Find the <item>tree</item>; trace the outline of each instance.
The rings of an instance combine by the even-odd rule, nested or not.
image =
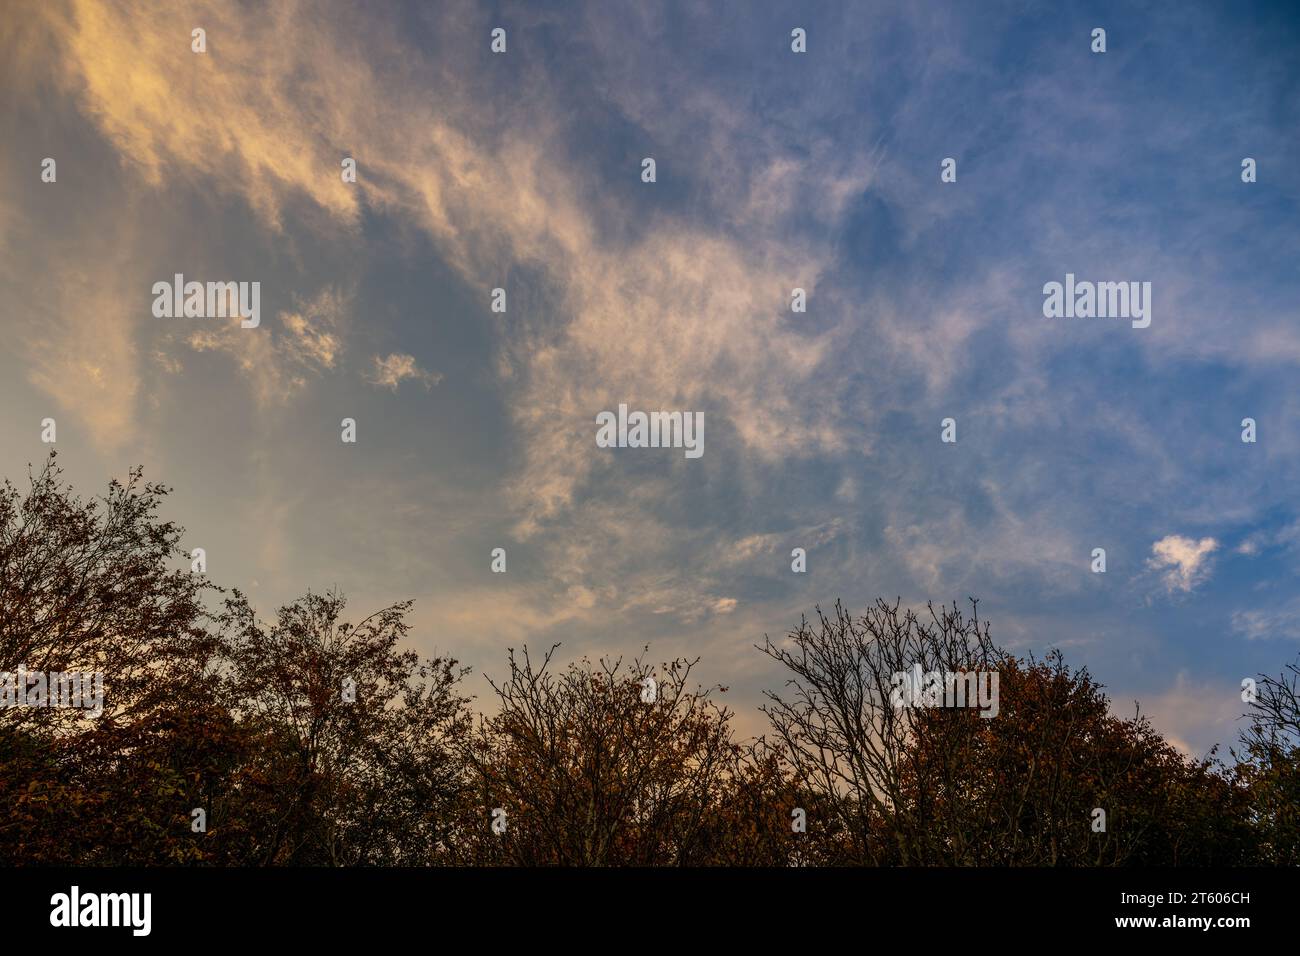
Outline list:
[[[625,668],[622,659],[574,663],[558,675],[549,668],[556,644],[535,667],[526,647],[520,659],[510,650],[508,679],[492,684],[499,710],[482,719],[471,756],[480,785],[480,860],[525,865],[685,865],[707,863],[707,832],[741,748],[732,740],[728,712],[711,700],[709,690],[687,688],[693,662],[679,659],[655,669],[639,658]],[[504,832],[491,831],[492,811],[504,811]]]
[[[815,626],[805,618],[781,645],[767,639],[760,650],[792,672],[784,692],[768,692],[769,704],[763,708],[802,788],[819,796],[830,818],[819,821],[823,833],[834,834],[837,844],[822,846],[830,862],[918,864],[927,860],[929,836],[903,809],[919,784],[915,775],[908,776],[909,746],[922,710],[893,706],[894,674],[910,673],[916,664],[924,671],[988,670],[999,657],[978,616],[966,620],[957,608],[928,606],[928,620],[881,600],[856,620],[838,601],[832,618],[818,610]]]
[[[1164,865],[1240,863],[1249,844],[1244,787],[1212,758],[1192,762],[1167,743],[1140,714],[1125,720],[1112,715],[1108,698],[1085,670],[1070,671],[1058,651],[1044,661],[1020,660],[997,649],[975,609],[967,619],[957,608],[928,608],[928,619],[879,601],[864,617],[855,620],[837,603],[834,619],[818,613],[817,627],[804,620],[782,646],[769,640],[763,650],[794,673],[784,694],[771,693],[767,714],[801,785],[821,802],[818,836],[810,845],[822,862],[885,865]],[[997,709],[961,705],[963,701],[900,697],[901,678],[915,671],[944,675],[944,689],[959,686],[964,675],[984,672]]]
[[[468,784],[459,760],[471,725],[466,701],[456,689],[465,671],[449,658],[422,659],[413,651],[398,648],[410,629],[405,618],[412,604],[404,602],[385,608],[354,624],[339,620],[346,604],[341,594],[308,595],[280,609],[275,624],[261,624],[243,595],[235,592],[222,616],[223,692],[239,725],[258,741],[254,764],[244,769],[243,791],[251,805],[233,816],[265,823],[248,837],[247,855],[259,864],[353,865],[419,865],[447,862],[463,816]],[[218,811],[216,825],[226,825],[226,816]]]
[[[102,498],[83,501],[64,483],[53,452],[23,494],[7,480],[0,492],[0,671],[11,676],[21,667],[31,672],[102,674],[102,714],[57,706],[16,706],[0,709],[0,851],[12,863],[180,862],[203,856],[191,836],[189,787],[235,745],[219,724],[194,721],[217,706],[204,676],[212,667],[216,644],[205,627],[203,597],[210,585],[188,570],[188,556],[180,547],[182,528],[158,518],[158,508],[170,489],[145,481],[137,468],[124,483],[113,480]],[[184,571],[168,566],[177,559],[187,563]]]
[[[931,835],[922,861],[935,864],[1001,866],[1203,865],[1239,863],[1248,841],[1244,818],[1244,791],[1213,759],[1190,761],[1165,741],[1140,714],[1122,719],[1111,713],[1110,701],[1085,670],[1072,671],[1056,651],[1043,662],[1005,657],[999,662],[999,712],[990,720],[969,709],[929,708],[920,711],[908,752],[904,809],[919,831]]]
[[[1252,860],[1257,865],[1300,865],[1300,658],[1276,677],[1261,675],[1247,715],[1249,723],[1242,735],[1244,750],[1239,769],[1250,791],[1250,814],[1258,840]]]
[[[1261,677],[1236,766],[1184,757],[1139,714],[1121,718],[1086,669],[1069,669],[1060,653],[1021,660],[996,648],[977,611],[930,605],[921,614],[879,601],[856,619],[841,606],[760,649],[790,672],[784,689],[767,695],[772,738],[739,742],[713,688],[691,687],[693,661],[581,660],[556,673],[550,648],[539,663],[510,651],[506,680],[491,683],[496,707],[474,725],[456,661],[407,650],[409,602],[392,605],[351,624],[342,595],[307,593],[264,623],[240,591],[224,592],[189,570],[180,527],[158,516],[168,488],[144,481],[139,468],[89,502],[73,494],[51,455],[23,493],[6,481],[0,495],[0,858],[10,864],[422,865],[1180,865],[1300,862],[1300,660],[1276,678]],[[51,673],[101,674],[102,712],[51,705]],[[20,667],[45,676],[45,694],[30,695],[13,677]],[[912,674],[937,675],[932,698],[910,692]],[[972,672],[987,696],[948,699]],[[227,594],[214,615],[204,599]]]

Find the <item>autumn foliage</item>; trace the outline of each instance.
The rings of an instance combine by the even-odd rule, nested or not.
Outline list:
[[[1234,760],[1186,758],[1140,715],[1117,716],[1099,683],[1054,652],[1042,660],[1009,656],[995,645],[976,605],[908,610],[881,600],[856,617],[840,606],[759,647],[783,675],[765,705],[769,730],[760,740],[738,738],[720,689],[692,683],[693,660],[652,663],[647,656],[556,664],[556,646],[539,655],[510,650],[483,713],[475,713],[463,685],[466,670],[449,658],[423,659],[408,647],[407,602],[352,622],[341,594],[308,594],[263,622],[238,590],[223,591],[190,570],[179,527],[158,517],[167,490],[134,473],[91,502],[74,497],[51,458],[23,492],[7,482],[0,492],[0,671],[91,669],[105,673],[104,711],[98,718],[49,706],[0,708],[0,859],[9,864],[95,864],[389,866],[943,866],[1294,865],[1300,860],[1297,665],[1277,678],[1264,677]],[[915,664],[944,671],[995,670],[1000,678],[998,716],[990,720],[971,708],[894,706],[890,676]]]

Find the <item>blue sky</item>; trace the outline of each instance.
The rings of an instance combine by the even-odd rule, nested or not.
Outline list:
[[[308,588],[345,590],[355,610],[413,597],[419,648],[451,652],[475,668],[469,689],[482,694],[509,646],[564,644],[563,654],[701,654],[703,681],[723,684],[745,730],[759,731],[759,693],[783,679],[751,645],[786,631],[817,604],[979,599],[997,640],[1021,654],[1057,647],[1107,685],[1123,713],[1138,699],[1160,729],[1194,754],[1235,738],[1241,678],[1278,670],[1300,650],[1300,439],[1299,16],[1290,4],[692,4],[126,5],[21,3],[0,34],[5,109],[0,114],[1,468],[12,477],[43,456],[39,421],[56,417],[61,460],[86,492],[136,462],[178,490],[170,505],[219,584],[244,588],[265,613]],[[179,271],[194,279],[261,281],[263,324],[153,317],[151,285]],[[595,414],[619,405],[704,412],[705,454],[595,447]],[[1094,281],[1151,281],[1153,322],[1044,318],[1042,286],[1070,274]],[[508,573],[489,572],[492,548],[508,549]],[[808,313],[790,312],[791,288],[808,289]],[[341,418],[358,421],[358,443],[339,442]],[[808,573],[789,571],[793,547],[808,549]],[[357,159],[357,183],[340,182],[342,157]],[[507,313],[489,311],[492,288],[507,289]],[[807,30],[808,53],[790,52],[792,28]],[[507,29],[507,53],[490,53],[489,33]],[[957,182],[940,183],[942,158],[957,159]],[[1257,420],[1259,441],[1240,442],[1242,418]],[[957,419],[957,444],[939,442],[945,417]],[[1107,549],[1107,573],[1089,571],[1094,547]],[[1241,182],[1242,157],[1257,160],[1258,182]],[[57,158],[57,183],[40,182],[45,156]],[[1090,52],[1092,28],[1107,30],[1107,52]],[[658,182],[640,181],[644,156],[656,158]],[[206,30],[207,53],[190,52],[192,28]]]

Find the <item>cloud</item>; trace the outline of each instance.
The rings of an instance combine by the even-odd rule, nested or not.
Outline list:
[[[1292,289],[1294,234],[1275,225],[1295,189],[1275,178],[1238,190],[1233,165],[1211,149],[1203,166],[1132,153],[1133,143],[1176,143],[1179,155],[1246,139],[1260,156],[1283,155],[1287,126],[1260,113],[1277,95],[1260,73],[1239,110],[1216,73],[1187,73],[1184,30],[1149,40],[1165,67],[1144,98],[1132,99],[1128,71],[1079,72],[1070,34],[1031,37],[1007,15],[962,15],[939,37],[925,3],[901,14],[825,5],[817,56],[766,61],[787,28],[762,15],[719,32],[714,11],[647,4],[633,18],[596,2],[562,13],[516,10],[509,58],[486,57],[487,11],[473,4],[409,4],[400,16],[375,16],[342,3],[285,0],[253,15],[241,5],[49,0],[0,40],[0,84],[40,107],[40,148],[60,155],[59,187],[0,195],[1,279],[18,279],[6,319],[19,328],[18,375],[40,388],[40,403],[75,411],[105,447],[155,433],[142,410],[183,429],[195,402],[247,388],[262,410],[376,386],[412,403],[442,378],[415,358],[470,371],[443,386],[466,453],[430,462],[420,442],[400,442],[402,484],[324,510],[356,525],[330,543],[313,493],[289,508],[291,457],[323,494],[346,472],[317,442],[315,401],[267,417],[267,429],[231,429],[229,459],[261,461],[257,499],[237,505],[260,539],[240,543],[269,590],[335,574],[374,593],[416,590],[463,642],[581,632],[592,642],[688,636],[729,669],[755,668],[753,637],[835,597],[980,595],[1032,647],[1075,602],[1114,615],[1122,578],[1087,573],[1092,546],[1137,556],[1169,527],[1202,528],[1215,538],[1156,540],[1150,563],[1170,593],[1191,591],[1208,577],[1219,540],[1271,523],[1290,506],[1272,480],[1300,449],[1284,422],[1298,409],[1284,375],[1300,354]],[[267,320],[255,331],[230,323],[150,323],[145,292],[156,277],[235,266],[263,280]],[[1157,319],[1145,336],[1100,323],[1043,321],[1039,288],[1065,274],[1155,280]],[[704,411],[709,438],[703,460],[596,452],[593,415],[626,400],[634,407]],[[1209,401],[1261,415],[1262,441],[1222,470]],[[509,581],[484,586],[467,574],[489,538],[512,549]],[[1293,631],[1286,609],[1237,611],[1233,625],[1249,638]],[[1271,532],[1246,539],[1261,582],[1288,548]],[[7,179],[37,181],[17,134],[0,160]],[[1227,391],[1203,388],[1201,358],[1223,359]],[[1117,640],[1114,629],[1074,627],[1089,654]],[[958,417],[962,444],[938,450],[936,423]],[[474,313],[497,285],[509,290],[508,314]],[[961,186],[939,184],[937,159],[961,156]],[[639,183],[640,156],[658,157],[660,183]],[[792,547],[809,548],[810,574],[789,572]],[[996,50],[1036,50],[1023,64],[998,63]],[[207,29],[208,54],[190,53],[189,30]],[[809,291],[809,312],[789,312],[793,287]],[[340,181],[342,157],[358,160],[357,183]],[[1170,231],[1171,208],[1204,227]],[[351,315],[356,295],[365,296],[365,327]],[[454,538],[434,560],[427,541]],[[1132,464],[1097,479],[1106,460]]]
[[[343,350],[343,333],[350,296],[328,286],[293,310],[279,313],[279,330],[271,328],[244,329],[238,316],[225,320],[205,320],[205,326],[189,333],[183,341],[195,352],[214,352],[231,356],[238,370],[252,383],[254,397],[262,408],[285,405],[320,374],[334,369]]]
[[[1163,571],[1162,580],[1170,594],[1176,591],[1189,592],[1207,579],[1210,573],[1210,557],[1219,547],[1219,542],[1209,536],[1198,541],[1179,535],[1169,535],[1152,543],[1152,556],[1147,562],[1149,567],[1157,571]]]
[[[1260,553],[1263,546],[1262,536],[1258,534],[1254,534],[1243,540],[1235,550],[1236,553],[1245,556],[1252,557]]]
[[[1233,630],[1250,640],[1277,638],[1300,639],[1300,600],[1293,600],[1279,607],[1266,609],[1260,608],[1234,611],[1231,617]]]
[[[105,449],[114,450],[140,436],[137,401],[140,391],[139,354],[134,335],[134,320],[111,261],[84,270],[66,266],[57,271],[57,308],[52,310],[40,336],[31,339],[28,380],[54,398],[59,408],[78,416],[90,440]]]
[[[983,583],[987,588],[997,584],[1019,587],[1031,575],[1040,591],[1056,595],[1077,591],[1088,583],[1083,570],[1088,551],[1067,528],[1067,522],[1075,518],[1065,503],[1039,500],[1023,501],[1015,488],[991,479],[982,479],[965,489],[964,499],[983,501],[986,514],[963,506],[961,501],[936,500],[936,506],[919,509],[909,507],[907,485],[894,488],[888,500],[891,519],[883,528],[883,540],[889,545],[892,562],[906,568],[920,587],[932,594]]]
[[[408,354],[394,353],[384,357],[373,356],[373,368],[366,380],[372,384],[396,392],[401,382],[410,379],[422,383],[427,390],[438,383],[442,377],[440,373],[430,372],[420,369],[414,357]]]
[[[1141,699],[1141,712],[1150,718],[1153,726],[1175,747],[1186,756],[1196,759],[1204,757],[1215,743],[1231,742],[1237,735],[1237,721],[1242,713],[1239,685],[1233,681],[1194,680],[1186,671],[1180,671],[1166,690],[1154,695],[1144,695]],[[1120,703],[1125,695],[1117,695],[1111,709],[1120,717],[1133,717],[1133,710]]]
[[[1300,521],[1293,521],[1273,527],[1256,530],[1245,536],[1234,552],[1251,558],[1274,549],[1279,549],[1282,554],[1288,556],[1294,555],[1300,548]]]
[[[331,105],[359,76],[348,59],[325,58],[315,46],[314,17],[294,2],[273,6],[253,18],[237,7],[208,3],[182,9],[166,3],[130,4],[76,0],[68,5],[42,5],[64,55],[57,61],[58,79],[75,94],[126,163],[157,187],[180,168],[243,194],[268,221],[278,226],[287,191],[302,192],[342,220],[354,221],[359,211],[357,193],[346,188],[339,175],[339,150],[328,150],[328,141],[341,139],[343,114]],[[180,42],[200,20],[205,26],[209,47],[207,54],[192,54],[188,42]],[[288,89],[295,89],[303,112],[289,111]],[[267,94],[243,100],[257,86]]]
[[[590,453],[592,437],[574,426],[625,399],[654,408],[708,409],[748,452],[768,460],[832,450],[843,445],[833,377],[821,375],[834,351],[833,335],[790,322],[789,290],[798,285],[812,292],[835,251],[826,240],[789,243],[776,227],[806,209],[837,218],[871,175],[828,143],[764,142],[753,180],[729,189],[736,208],[724,227],[695,225],[684,212],[655,216],[615,241],[605,234],[604,209],[566,159],[566,129],[543,76],[501,130],[488,131],[471,97],[443,66],[415,56],[390,24],[318,16],[315,6],[278,5],[266,22],[217,5],[186,14],[169,7],[74,2],[62,29],[58,76],[127,162],[159,189],[172,178],[205,179],[244,199],[274,229],[283,229],[287,208],[304,200],[350,230],[366,205],[420,226],[467,281],[489,289],[499,282],[503,261],[538,266],[558,293],[558,318],[512,315],[507,364],[521,394],[510,403],[523,449],[522,466],[508,488],[523,538],[564,512],[604,460]],[[313,369],[333,367],[338,342],[303,328],[298,313],[289,313],[275,342],[208,331],[191,335],[191,347],[234,355],[264,404],[299,391]],[[695,164],[735,164],[729,154],[745,137],[750,118],[717,97],[693,96],[691,116],[715,130]],[[176,39],[203,20],[210,52],[197,56]],[[341,183],[338,161],[350,151],[358,153],[358,183]],[[390,389],[403,373],[400,359],[371,378]],[[450,81],[436,103],[423,94],[430,80]]]
[[[344,348],[341,335],[352,297],[335,288],[327,287],[297,310],[280,313],[279,319],[283,332],[279,350],[287,359],[305,367],[315,367],[321,369],[334,369]]]

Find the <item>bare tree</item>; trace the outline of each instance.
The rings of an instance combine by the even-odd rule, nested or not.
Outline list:
[[[957,608],[928,606],[928,621],[880,600],[856,620],[837,601],[832,618],[817,610],[816,625],[804,620],[780,645],[768,638],[760,650],[792,672],[784,692],[769,692],[765,711],[777,739],[785,746],[798,781],[822,797],[835,819],[824,824],[839,832],[850,860],[878,863],[899,859],[903,864],[921,862],[928,835],[903,812],[911,749],[921,711],[894,705],[895,675],[912,673],[918,665],[923,673],[988,670],[1000,657],[977,613],[967,620]]]

